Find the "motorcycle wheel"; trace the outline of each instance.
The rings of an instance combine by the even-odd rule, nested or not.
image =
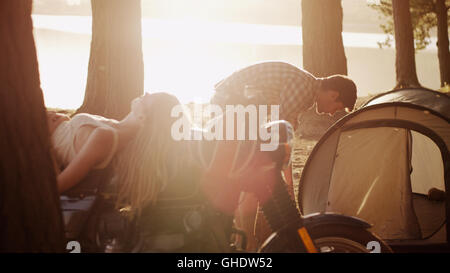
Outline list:
[[[347,225],[329,224],[316,226],[312,229],[308,229],[308,233],[313,241],[316,248],[319,253],[368,253],[372,252],[377,253],[392,253],[392,249],[380,238],[366,229]],[[271,235],[262,246],[259,252],[270,253],[291,253],[306,252],[305,250],[297,245],[294,246],[292,242],[298,242],[298,236],[296,229],[283,229],[278,232]],[[297,236],[294,238],[291,236]]]

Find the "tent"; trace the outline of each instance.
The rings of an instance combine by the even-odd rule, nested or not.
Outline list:
[[[317,143],[307,161],[300,180],[298,197],[300,209],[303,215],[320,212],[333,212],[361,218],[372,224],[372,231],[388,242],[394,249],[407,250],[421,250],[420,246],[425,246],[448,250],[450,235],[449,227],[446,222],[450,215],[450,159],[449,155],[450,143],[450,98],[445,94],[426,89],[401,89],[381,94],[373,98],[359,109],[336,122]]]

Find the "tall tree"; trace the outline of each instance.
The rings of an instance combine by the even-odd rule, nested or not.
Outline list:
[[[56,184],[56,177],[50,153],[51,144],[48,131],[45,108],[40,83],[35,46],[32,32],[31,7],[31,0],[13,1],[0,1],[0,138],[0,252],[64,252],[64,230]]]
[[[341,0],[302,0],[302,26],[303,48],[303,68],[315,75],[319,77],[323,77],[335,74],[340,74],[347,75],[347,64],[342,37],[342,28],[343,12],[341,4]]]
[[[421,50],[431,43],[430,33],[433,28],[437,27],[438,39],[437,45],[441,79],[441,86],[449,83],[450,71],[449,50],[448,27],[450,19],[448,15],[448,11],[450,7],[450,0],[410,0],[410,5],[411,19],[415,43],[415,50]],[[379,43],[380,47],[386,46],[390,47],[392,42],[391,35],[394,35],[393,13],[391,0],[382,0],[377,3],[370,4],[370,6],[376,10],[387,20],[382,24],[380,26],[384,32],[388,35],[385,41]]]
[[[418,81],[416,70],[415,57],[414,42],[410,10],[409,0],[392,0],[394,23],[396,58],[396,88],[413,87],[419,87],[420,85]]]
[[[436,0],[435,10],[437,17],[438,40],[437,44],[438,48],[438,54],[440,70],[441,86],[450,85],[450,57],[449,48],[448,25],[448,11],[450,7],[450,0],[448,5],[445,0]]]
[[[143,62],[141,28],[141,0],[92,0],[92,39],[87,82],[84,103],[76,112],[86,112],[120,120],[130,111],[130,102],[143,93]]]

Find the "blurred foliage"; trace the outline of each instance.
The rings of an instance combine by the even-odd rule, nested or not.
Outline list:
[[[450,97],[450,84],[447,83],[447,84],[439,89],[437,90],[440,92],[448,94]]]
[[[418,50],[424,49],[431,42],[430,35],[430,30],[437,26],[437,18],[435,10],[435,6],[436,0],[410,0],[410,6],[411,18],[415,43],[415,49]],[[380,26],[384,33],[388,34],[384,42],[378,42],[379,47],[390,47],[393,41],[394,33],[392,2],[391,0],[381,0],[374,3],[367,3],[370,7],[376,10],[380,13],[380,19],[385,19],[386,23],[380,25]],[[445,2],[448,12],[450,5],[450,0],[446,0]],[[448,16],[448,24],[450,21],[450,16]]]
[[[75,109],[66,109],[50,107],[47,107],[46,110],[49,111],[54,111],[58,113],[66,114],[71,116],[72,115],[75,113]]]

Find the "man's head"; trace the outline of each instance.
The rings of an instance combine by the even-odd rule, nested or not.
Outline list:
[[[346,76],[342,75],[334,75],[329,77],[323,78],[320,79],[321,83],[319,89],[316,100],[317,104],[317,108],[319,112],[333,114],[337,111],[344,110],[346,107],[349,111],[353,110],[356,101],[357,93],[356,85],[351,79]]]

